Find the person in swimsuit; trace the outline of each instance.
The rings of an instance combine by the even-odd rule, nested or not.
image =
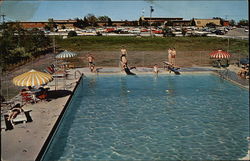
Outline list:
[[[122,69],[123,71],[124,69],[127,64],[127,51],[123,45],[121,48],[121,51],[120,62]]]
[[[22,112],[23,112],[23,109],[22,109],[20,104],[16,104],[9,112],[8,121],[10,121],[12,124],[13,119],[17,117],[16,116]]]
[[[121,66],[123,70],[124,70],[124,69],[127,65],[127,59],[125,55],[122,55],[120,58]]]
[[[123,45],[121,48],[121,56],[123,56],[127,57],[127,51]]]
[[[158,74],[159,70],[158,69],[158,65],[156,63],[153,68],[154,73],[157,74]]]
[[[170,62],[174,65],[173,66],[177,65],[175,63],[176,54],[176,52],[175,48],[172,48],[171,57],[172,62]]]
[[[168,50],[168,62],[172,63],[172,49],[170,47]]]
[[[92,72],[93,72],[95,67],[94,61],[95,59],[94,58],[90,53],[87,58],[89,67],[91,71]]]

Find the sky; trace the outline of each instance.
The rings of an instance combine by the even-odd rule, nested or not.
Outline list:
[[[90,1],[86,0],[70,0],[66,1],[56,0],[25,0],[27,1],[21,0],[16,1],[14,0],[0,0],[0,15],[5,14],[5,21],[47,21],[50,17],[56,20],[69,19],[82,18],[90,13],[95,15],[96,17],[101,16],[107,16],[114,20],[138,20],[140,16],[150,17],[150,6],[154,7],[154,12],[152,12],[152,17],[180,17],[185,19],[200,18],[207,18],[220,17],[229,20],[234,19],[232,20],[238,21],[242,19],[248,19],[248,0],[94,0]],[[0,20],[2,21],[2,16]]]

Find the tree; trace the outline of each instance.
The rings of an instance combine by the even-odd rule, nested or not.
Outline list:
[[[91,26],[97,26],[97,20],[99,19],[96,18],[94,14],[90,14],[90,12],[86,17],[87,20]]]
[[[103,26],[112,26],[112,22],[111,18],[110,18],[107,16],[99,16],[97,20],[100,21],[105,22],[105,25]]]
[[[234,21],[233,19],[229,21],[229,25],[231,26],[235,26],[236,24],[235,19]]]
[[[196,24],[194,18],[191,20],[191,26],[196,26]]]
[[[1,65],[3,66],[3,70],[5,70],[10,66],[13,64],[17,64],[22,61],[30,59],[30,58],[38,55],[41,54],[41,51],[45,51],[48,46],[50,46],[50,39],[44,35],[44,32],[43,32],[38,29],[27,30],[23,29],[21,25],[17,22],[13,22],[15,23],[8,24],[5,29],[5,30],[2,31],[2,36],[0,36],[0,50],[1,56],[0,58],[2,63]]]
[[[249,26],[249,21],[244,19],[243,19],[238,22],[238,26]]]
[[[48,25],[50,29],[51,33],[52,32],[55,30],[53,29],[58,27],[57,26],[53,19],[54,18],[49,18],[48,21]]]
[[[84,20],[78,18],[74,19],[77,21],[73,23],[75,24],[73,24],[74,26],[82,29],[88,26],[89,26],[88,22],[85,17]]]
[[[112,21],[110,17],[108,20],[108,26],[112,26]]]
[[[107,22],[110,18],[107,16],[99,16],[98,19],[98,21],[102,21]]]

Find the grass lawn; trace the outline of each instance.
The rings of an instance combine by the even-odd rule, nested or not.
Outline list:
[[[210,51],[220,49],[228,51],[232,53],[237,53],[239,52],[244,55],[248,55],[249,51],[248,46],[248,40],[244,40],[230,39],[231,40],[221,38],[211,37],[165,37],[167,38],[159,37],[153,37],[155,38],[147,37],[132,37],[122,36],[124,37],[118,36],[80,36],[64,39],[58,36],[56,39],[56,43],[60,48],[72,51],[84,51],[88,50],[94,51],[112,51],[119,50],[122,45],[125,45],[126,48],[131,51],[161,51],[166,50],[170,47],[175,47],[179,51]]]

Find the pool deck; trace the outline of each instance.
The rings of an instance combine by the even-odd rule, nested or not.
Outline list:
[[[35,104],[27,104],[23,106],[24,111],[32,110],[30,113],[33,121],[25,124],[18,124],[14,126],[14,129],[5,131],[1,130],[1,161],[32,161],[36,159],[44,144],[55,124],[64,107],[68,100],[80,77],[79,73],[83,73],[87,76],[94,75],[97,73],[91,73],[88,68],[79,68],[70,70],[70,74],[69,79],[55,82],[55,80],[49,83],[48,87],[55,92],[51,101],[41,101]],[[182,69],[181,72],[186,73],[193,72],[204,73],[217,70],[213,68],[189,68],[185,69]],[[126,74],[121,72],[119,68],[103,68],[99,70],[99,74]],[[131,71],[137,74],[152,74],[152,68],[139,68]],[[175,75],[172,73],[166,72],[161,69],[160,73]],[[245,160],[249,159],[249,150],[247,156],[241,159]],[[69,93],[66,95],[60,95],[64,92]],[[229,69],[232,71],[239,69]],[[55,84],[57,84],[56,91],[55,88]]]

